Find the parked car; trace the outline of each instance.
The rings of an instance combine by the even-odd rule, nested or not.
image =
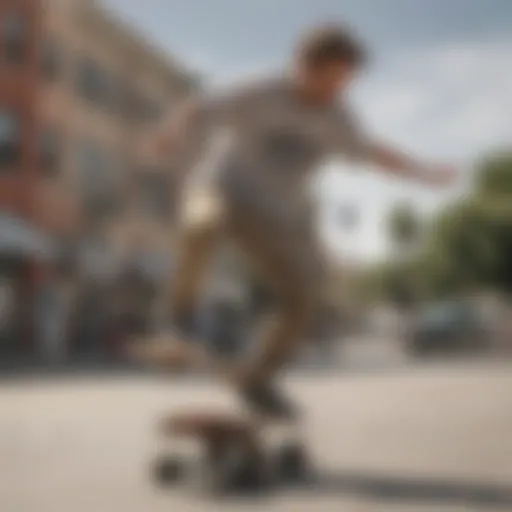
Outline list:
[[[422,356],[451,353],[484,351],[488,348],[490,343],[489,329],[477,308],[466,302],[447,302],[434,305],[421,312],[412,323],[408,333],[406,342],[409,353],[416,356]]]

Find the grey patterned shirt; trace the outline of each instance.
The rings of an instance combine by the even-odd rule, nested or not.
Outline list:
[[[298,97],[290,80],[281,76],[265,80],[218,95],[204,99],[200,105],[196,121],[189,137],[189,153],[197,155],[198,141],[205,135],[209,135],[219,129],[225,129],[230,135],[230,142],[221,159],[216,158],[214,172],[218,178],[218,184],[223,195],[230,201],[243,201],[246,207],[262,205],[286,206],[291,211],[304,202],[306,187],[313,172],[320,167],[325,159],[339,155],[355,160],[368,159],[371,143],[344,104],[318,106],[306,103]]]

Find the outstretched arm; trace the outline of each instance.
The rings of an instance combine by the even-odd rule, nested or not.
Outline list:
[[[177,109],[169,114],[160,126],[149,135],[148,141],[151,148],[162,156],[180,160],[182,153],[197,153],[207,137],[216,128],[222,126],[234,128],[246,107],[252,105],[258,95],[258,86],[242,85],[221,93],[193,98],[188,100]]]
[[[455,169],[447,166],[430,165],[416,160],[403,152],[376,141],[363,130],[358,121],[346,107],[340,107],[338,122],[334,139],[335,151],[352,159],[373,164],[381,171],[390,174],[406,179],[410,179],[430,186],[441,187],[450,185],[456,176]]]
[[[412,179],[426,185],[441,187],[450,185],[456,176],[455,169],[447,166],[438,166],[428,165],[421,163],[401,152],[381,144],[373,144],[370,146],[369,157],[370,161],[385,172],[408,179]]]
[[[194,98],[186,101],[174,111],[164,118],[163,122],[147,135],[144,142],[148,152],[162,159],[167,159],[169,166],[182,177],[200,157],[207,132],[207,126],[205,122],[204,107],[203,101]]]

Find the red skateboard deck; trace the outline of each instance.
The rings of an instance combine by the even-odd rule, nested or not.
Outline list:
[[[258,429],[256,422],[242,417],[214,412],[182,412],[165,419],[162,425],[162,432],[167,436],[174,436],[188,438],[195,438],[212,444],[225,443],[238,443],[254,445],[256,443],[258,435]]]

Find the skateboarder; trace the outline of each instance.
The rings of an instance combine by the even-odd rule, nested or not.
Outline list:
[[[288,414],[289,404],[271,384],[273,376],[294,351],[307,327],[318,300],[323,269],[321,252],[313,228],[311,204],[307,194],[308,181],[324,159],[338,155],[356,161],[372,163],[385,172],[436,187],[449,185],[455,176],[451,168],[425,165],[369,137],[348,106],[345,93],[366,62],[365,50],[350,29],[342,26],[323,26],[310,31],[299,41],[290,70],[280,75],[254,82],[215,96],[200,98],[186,106],[161,133],[158,145],[170,154],[182,177],[183,214],[172,295],[169,301],[174,330],[173,339],[187,339],[197,295],[208,263],[220,236],[227,236],[241,248],[279,298],[275,321],[264,333],[255,353],[245,366],[234,371],[239,389],[246,400],[270,414]],[[204,181],[198,187],[198,167],[213,136],[222,132],[225,136],[221,159],[216,159],[214,173],[209,175],[201,170]]]

